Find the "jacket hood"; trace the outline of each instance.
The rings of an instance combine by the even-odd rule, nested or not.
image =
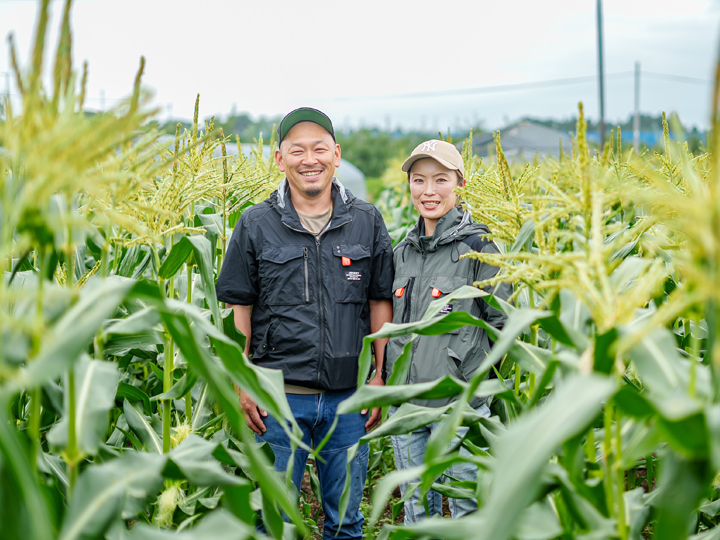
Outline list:
[[[296,211],[291,200],[288,181],[285,177],[280,184],[277,190],[273,191],[266,201],[273,208],[282,216],[282,221],[293,228],[298,229],[303,229]],[[335,176],[332,181],[331,193],[333,204],[332,220],[343,220],[349,217],[349,209],[356,198]]]
[[[419,250],[423,250],[422,244],[424,244],[424,249],[430,251],[434,251],[440,246],[456,240],[462,240],[470,236],[480,234],[488,234],[490,231],[485,225],[473,222],[470,213],[460,207],[455,207],[438,220],[433,235],[428,242],[421,240],[421,233],[424,232],[424,219],[420,217],[415,227],[410,231],[406,237],[407,242],[414,245]]]

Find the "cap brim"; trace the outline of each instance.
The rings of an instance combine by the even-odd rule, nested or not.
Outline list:
[[[447,161],[441,158],[434,155],[426,154],[416,154],[409,157],[403,162],[402,167],[402,172],[408,172],[414,163],[420,159],[429,158],[433,159],[441,164],[450,170],[454,170],[462,173],[458,167]]]
[[[283,119],[277,129],[280,143],[292,128],[299,123],[308,121],[316,124],[322,127],[335,139],[334,129],[328,116],[316,109],[308,108],[299,108],[287,114]]]

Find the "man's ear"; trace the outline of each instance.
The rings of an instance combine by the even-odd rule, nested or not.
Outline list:
[[[339,167],[341,162],[341,149],[339,144],[335,144],[335,167]]]
[[[279,148],[275,151],[275,160],[278,167],[281,172],[285,172],[285,169],[284,164],[282,158],[282,154]]]

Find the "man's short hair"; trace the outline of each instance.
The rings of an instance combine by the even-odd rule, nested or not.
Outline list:
[[[302,107],[292,111],[285,116],[280,123],[277,129],[278,137],[278,145],[280,145],[292,127],[301,122],[310,121],[324,128],[332,137],[335,142],[334,128],[331,121],[326,114],[316,109],[307,107]]]

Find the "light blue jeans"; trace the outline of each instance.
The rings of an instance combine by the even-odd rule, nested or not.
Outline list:
[[[398,470],[410,468],[422,464],[427,444],[432,433],[439,429],[441,423],[433,423],[409,434],[392,436],[396,466]],[[478,470],[476,465],[466,462],[452,464],[436,482],[441,483],[448,483],[452,481],[451,477],[461,481],[472,481],[476,480]],[[415,523],[427,517],[420,494],[420,486],[413,495],[404,502],[405,518],[405,524]],[[448,502],[450,511],[453,518],[461,517],[477,509],[477,499],[459,499],[449,498]],[[428,490],[428,508],[431,515],[442,515],[442,495],[434,490]],[[474,410],[488,419],[491,414],[488,405],[484,404]],[[468,428],[461,426],[458,430],[453,444],[465,436]],[[460,456],[468,456],[472,455],[462,446],[459,451]],[[400,484],[401,495],[405,496],[408,483]],[[397,407],[391,407],[389,413],[390,417],[396,411]]]
[[[360,507],[366,478],[369,454],[368,445],[360,447],[350,466],[351,480],[349,501],[346,514],[341,528],[339,521],[339,505],[346,478],[347,450],[366,434],[365,424],[370,414],[351,413],[339,416],[337,426],[328,442],[319,453],[320,460],[316,462],[321,491],[323,509],[325,517],[323,532],[323,539],[362,539],[363,516]],[[303,433],[303,442],[312,447],[318,445],[327,434],[334,420],[339,403],[351,396],[356,389],[309,395],[287,394],[288,402],[296,420]],[[280,425],[269,415],[263,418],[267,430],[262,436],[256,435],[257,442],[268,442],[275,454],[274,470],[286,472],[291,455],[290,441]],[[294,455],[292,480],[299,492],[308,454],[306,450],[297,448]]]

